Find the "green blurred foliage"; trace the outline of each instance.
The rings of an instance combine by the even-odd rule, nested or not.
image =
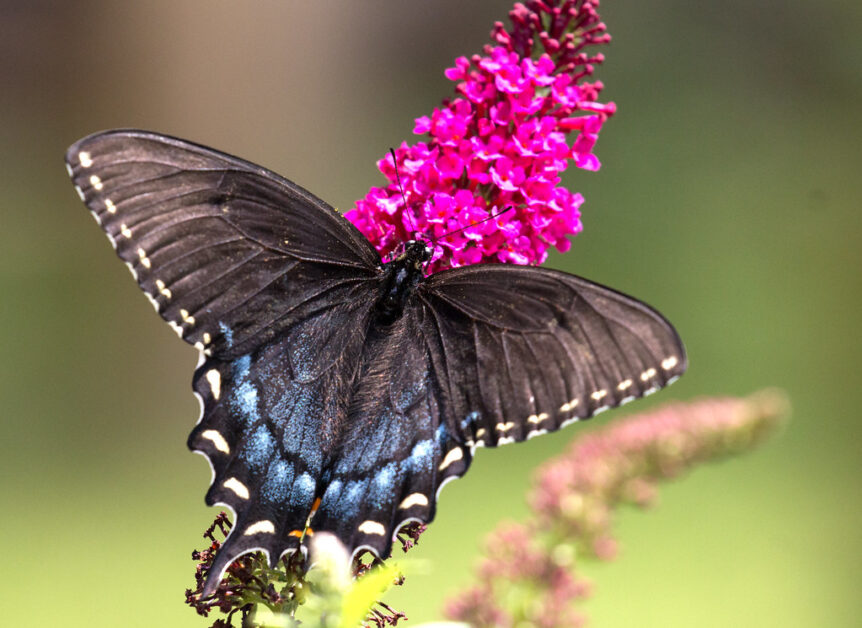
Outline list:
[[[204,461],[186,452],[185,439],[199,412],[188,386],[196,357],[154,314],[71,189],[62,166],[62,151],[75,139],[98,129],[131,125],[187,137],[272,167],[344,209],[382,179],[373,164],[390,146],[411,138],[412,119],[427,112],[452,89],[441,73],[457,55],[479,51],[494,20],[503,19],[510,2],[257,2],[5,2],[0,3],[0,455],[4,567],[0,582],[0,624],[7,626],[206,626],[182,602],[192,578],[191,552],[214,515],[202,502],[211,473]],[[656,305],[676,324],[689,349],[691,371],[672,388],[633,407],[710,394],[743,394],[770,384],[787,389],[796,412],[786,432],[753,456],[705,468],[665,488],[654,513],[627,512],[618,523],[623,556],[592,571],[597,591],[587,610],[594,626],[858,626],[862,507],[860,500],[859,352],[861,179],[862,7],[842,0],[693,3],[680,0],[607,0],[601,9],[614,39],[597,74],[620,109],[599,140],[600,173],[568,172],[567,185],[585,194],[584,229],[567,255],[554,255],[549,263],[619,288]],[[388,600],[415,621],[433,619],[445,594],[466,583],[479,539],[499,518],[524,516],[523,495],[534,467],[563,448],[581,427],[479,455],[467,477],[443,491],[437,519],[410,556],[429,559],[433,569],[415,575]]]

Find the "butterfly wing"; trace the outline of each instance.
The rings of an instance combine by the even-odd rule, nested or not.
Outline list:
[[[324,488],[328,466],[344,429],[351,389],[354,384],[374,302],[365,285],[359,285],[348,296],[291,326],[278,339],[236,359],[207,358],[197,369],[192,384],[202,403],[202,418],[189,437],[188,447],[205,455],[213,468],[213,479],[205,500],[210,505],[220,504],[230,507],[235,514],[232,531],[217,553],[207,578],[205,595],[212,593],[226,568],[240,555],[256,549],[266,551],[273,566],[284,553],[298,548],[315,501]]]
[[[203,412],[188,441],[190,448],[206,456],[214,472],[206,503],[228,505],[235,513],[234,527],[215,559],[207,585],[210,593],[226,567],[238,556],[254,549],[266,550],[274,563],[285,552],[298,546],[326,464],[338,438],[381,279],[380,258],[367,240],[332,208],[298,186],[261,167],[186,141],[141,131],[112,131],[87,137],[70,147],[66,159],[75,187],[161,316],[186,340],[204,352],[192,382]]]
[[[685,350],[674,328],[654,309],[626,295],[567,273],[536,267],[493,265],[479,265],[445,271],[431,276],[419,287],[418,296],[428,310],[431,326],[426,335],[449,431],[460,434],[465,445],[496,445],[530,438],[658,390],[680,376],[686,368]]]
[[[278,336],[280,332],[313,311],[317,302],[333,298],[379,273],[380,257],[358,230],[331,207],[297,185],[264,168],[205,147],[171,137],[141,131],[121,130],[99,133],[80,140],[68,149],[65,162],[78,192],[158,312],[183,339],[212,355],[238,357]]]

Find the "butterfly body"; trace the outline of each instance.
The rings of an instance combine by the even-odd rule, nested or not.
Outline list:
[[[385,273],[385,281],[383,291],[383,295],[378,302],[376,309],[381,323],[391,323],[402,314],[409,298],[412,296],[417,286],[424,276],[423,269],[426,262],[430,260],[432,253],[432,248],[426,243],[419,241],[408,241],[403,253],[382,266]]]
[[[188,439],[189,448],[206,456],[214,472],[206,503],[225,505],[235,512],[235,526],[216,557],[204,592],[211,594],[225,568],[240,554],[260,548],[274,564],[285,552],[296,551],[315,530],[333,532],[354,553],[367,548],[379,556],[389,555],[395,533],[407,521],[431,522],[441,486],[468,471],[475,448],[525,440],[658,390],[678,377],[687,368],[684,349],[673,327],[655,310],[630,297],[573,275],[544,268],[489,264],[445,270],[426,277],[422,271],[433,250],[426,242],[409,241],[400,255],[385,263],[361,233],[327,204],[295,184],[259,166],[190,142],[144,131],[122,130],[93,134],[70,147],[65,160],[77,190],[155,308],[181,338],[202,352],[192,385],[202,404],[201,418]]]

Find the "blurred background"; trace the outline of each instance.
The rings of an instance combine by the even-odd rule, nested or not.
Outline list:
[[[688,347],[691,371],[671,389],[585,425],[497,451],[480,450],[469,474],[442,492],[438,518],[410,556],[424,561],[387,600],[416,623],[438,617],[442,599],[468,581],[482,536],[500,519],[526,516],[523,496],[535,467],[558,452],[581,430],[674,399],[750,392],[767,385],[785,388],[795,412],[785,432],[750,456],[708,466],[662,488],[660,504],[650,512],[623,510],[617,524],[623,552],[615,562],[585,568],[596,588],[586,608],[592,626],[859,626],[862,525],[859,403],[862,119],[862,4],[842,1],[767,1],[605,0],[601,12],[614,39],[596,75],[619,108],[597,143],[601,172],[567,171],[566,184],[585,195],[584,229],[567,255],[553,255],[548,264],[606,283],[654,304],[675,323]],[[456,56],[480,51],[494,20],[505,20],[510,1],[335,2],[145,2],[0,0],[0,499],[4,562],[0,583],[0,624],[7,626],[208,626],[182,603],[195,567],[189,556],[217,512],[202,503],[211,472],[184,444],[199,411],[189,385],[197,354],[158,319],[76,196],[62,165],[63,150],[78,137],[109,127],[140,127],[188,138],[255,161],[291,178],[343,210],[383,180],[374,163],[392,145],[411,139],[414,118],[430,112],[453,88],[442,74]]]

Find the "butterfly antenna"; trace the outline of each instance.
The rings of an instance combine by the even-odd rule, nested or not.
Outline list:
[[[508,207],[483,219],[478,221],[443,234],[431,240],[432,242],[436,242],[441,239],[448,236],[459,232],[491,220],[515,208],[512,206],[508,206]]]
[[[408,206],[401,181],[395,152],[394,148],[390,147],[389,151],[392,157],[397,182],[402,198],[404,205],[405,216],[407,217],[414,235],[417,233],[417,229],[410,218],[410,216],[407,212]]]

